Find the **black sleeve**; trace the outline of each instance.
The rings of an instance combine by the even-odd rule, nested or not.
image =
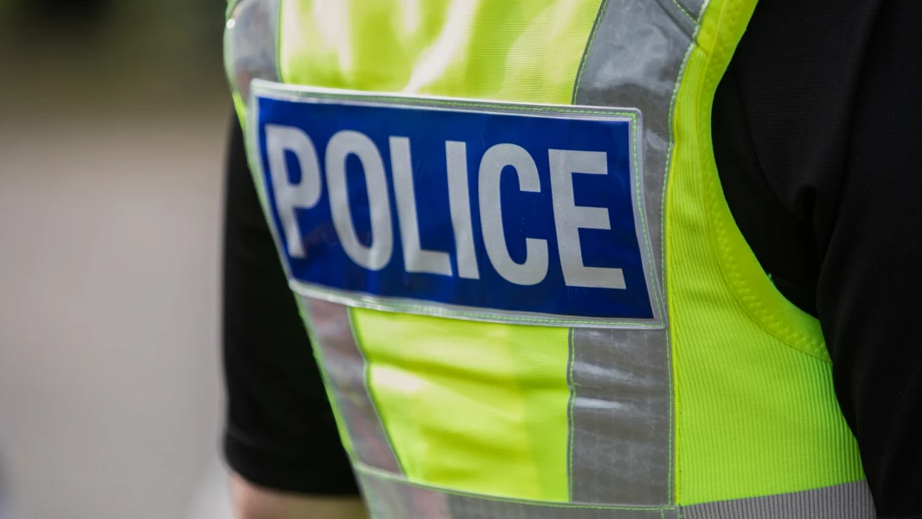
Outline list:
[[[223,342],[225,378],[228,401],[224,448],[227,461],[234,471],[255,484],[277,490],[321,495],[349,495],[358,493],[354,477],[339,438],[333,416],[311,348],[260,206],[247,163],[240,126],[233,116],[226,167],[227,172],[224,247]]]
[[[922,518],[922,336],[916,328],[922,311],[922,111],[922,3],[917,0],[894,0],[884,3],[871,39],[855,106],[838,211],[825,238],[825,260],[818,279],[817,308],[833,361],[835,383],[841,406],[858,439],[869,481],[882,516]]]
[[[857,438],[867,478],[881,519],[922,519],[922,339],[915,328],[922,306],[922,61],[922,3],[917,0],[762,0],[719,88],[713,113],[715,154],[728,203],[743,234],[778,287],[791,301],[820,319],[833,365],[834,385],[844,416]]]

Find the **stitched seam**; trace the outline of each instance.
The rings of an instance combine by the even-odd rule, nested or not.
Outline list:
[[[573,462],[574,454],[573,450],[575,429],[574,407],[575,405],[577,388],[573,377],[573,373],[575,358],[575,330],[571,328],[568,334],[568,347],[569,351],[568,360],[568,385],[570,388],[570,396],[568,404],[568,418],[569,426],[568,449],[568,494],[571,501],[573,500]]]
[[[494,104],[457,102],[452,102],[436,100],[415,101],[401,98],[377,97],[362,97],[361,100],[376,101],[385,101],[397,104],[446,106],[455,107],[492,108],[500,107],[511,110],[535,113],[540,113],[546,111],[564,113],[582,114],[603,115],[617,115],[631,118],[633,122],[636,118],[636,114],[629,112],[624,112],[561,108],[556,108],[549,110],[543,110],[539,107],[507,105],[498,103]],[[352,100],[352,98],[330,96],[331,99],[339,99]]]
[[[302,283],[294,279],[289,282],[290,289],[306,297],[317,297],[305,291],[331,295],[342,301],[348,301],[348,306],[376,309],[382,308],[386,311],[390,309],[405,311],[409,310],[416,314],[435,316],[457,316],[500,323],[508,322],[513,324],[517,322],[553,323],[562,324],[585,324],[603,326],[622,326],[641,329],[660,329],[664,326],[660,323],[639,323],[627,321],[582,320],[574,319],[532,318],[509,315],[503,316],[503,320],[497,319],[497,313],[479,313],[450,309],[434,305],[419,305],[407,303],[394,302],[383,299],[374,299],[375,307],[364,303],[357,297],[345,295],[314,285],[307,287]],[[365,295],[364,299],[371,299]]]
[[[669,180],[675,144],[675,107],[678,95],[690,56],[696,46],[697,38],[702,24],[693,19],[695,29],[682,60],[670,101],[668,127],[670,131],[670,142],[667,153],[661,207],[661,219],[663,230],[661,241],[662,284],[668,296],[666,257],[666,248],[667,232],[665,232],[666,222],[667,193],[669,188]],[[678,470],[675,445],[678,440],[676,430],[676,409],[675,372],[672,351],[671,326],[666,331],[666,347],[670,378],[670,408],[669,412],[670,426],[669,456],[670,464],[668,483],[670,499],[677,500],[677,487],[675,474]],[[702,17],[709,2],[706,0],[701,8]]]
[[[742,308],[758,326],[788,346],[804,354],[828,364],[831,360],[819,352],[822,345],[821,341],[812,338],[792,328],[766,306],[760,297],[756,295],[742,273],[732,265],[738,258],[727,243],[726,235],[729,231],[724,224],[715,223],[715,234],[719,243],[714,245],[719,249],[718,254],[725,258],[727,265],[719,265],[726,279],[733,289],[734,296]],[[715,200],[709,200],[708,203],[712,208],[719,203]],[[715,196],[709,186],[709,198]]]
[[[635,203],[638,209],[636,212],[640,215],[640,219],[644,242],[649,268],[654,271],[650,273],[651,278],[655,279],[655,266],[652,243],[650,241],[645,208],[643,197],[643,188],[644,172],[637,169],[641,135],[639,135],[636,120],[634,120],[632,125],[633,147],[633,175],[636,186],[635,191]],[[660,300],[659,292],[656,288],[655,283],[650,283],[650,295],[651,311],[659,310],[665,312],[664,306]]]
[[[571,103],[575,105],[576,104],[576,98],[578,94],[584,69],[587,62],[600,25],[609,0],[602,0],[593,25],[589,39],[585,48],[577,74],[572,96]]]
[[[411,481],[397,475],[371,467],[358,461],[355,465],[355,470],[367,476],[383,479],[404,485],[428,490],[442,494],[466,498],[478,499],[488,501],[551,508],[609,510],[647,511],[652,512],[673,511],[678,508],[674,506],[653,506],[647,507],[608,505],[579,504],[548,501],[533,501],[500,496],[468,493],[446,488],[441,488]]]
[[[266,88],[266,91],[277,94],[299,98],[311,97],[315,98],[332,99],[351,101],[365,101],[386,102],[398,105],[463,107],[476,108],[502,108],[506,110],[539,114],[548,112],[570,114],[582,114],[629,117],[636,127],[636,113],[610,110],[576,109],[564,105],[560,106],[520,105],[506,104],[501,102],[489,103],[483,103],[472,101],[450,101],[438,99],[418,99],[407,97],[397,97],[366,95],[349,96],[337,95],[326,92],[309,91],[305,92],[283,89]]]
[[[696,45],[696,37],[700,26],[696,24],[695,34],[685,52],[670,104],[668,128],[669,126],[671,135],[669,149],[667,153],[665,178],[664,182],[662,210],[663,214],[661,218],[664,228],[666,224],[666,195],[668,191],[668,183],[675,144],[675,106],[679,91],[688,61]],[[672,468],[669,472],[668,485],[671,499],[677,499],[676,478],[674,472],[678,470],[675,458],[676,428],[675,423],[675,386],[674,361],[672,357],[671,327],[667,332],[667,347],[670,371],[672,378],[670,388],[670,433],[669,452]],[[665,245],[667,233],[663,231],[662,248],[664,287],[667,270],[665,265],[666,251]]]
[[[800,216],[790,212],[781,201],[774,189],[771,185],[767,184],[770,200],[787,213],[791,215],[801,222],[805,222]],[[723,79],[731,78],[734,82],[739,83],[736,73],[736,70],[729,67]],[[761,171],[765,171],[762,162],[761,157],[754,153],[753,157]],[[749,116],[740,102],[740,108],[744,121],[748,126],[749,120]],[[783,293],[780,293],[782,297],[793,304],[793,300]],[[756,260],[765,271],[765,266],[762,262],[761,258],[757,257]],[[773,279],[772,273],[766,272],[773,285],[776,285]],[[801,289],[801,284],[792,283]],[[821,344],[817,344],[817,348],[821,348]],[[752,140],[750,135],[749,141],[751,145]],[[758,319],[753,314],[753,319]],[[819,358],[824,358],[821,353]],[[777,278],[777,272],[773,276]],[[748,242],[744,235],[744,240]],[[807,338],[808,342],[811,339]]]
[[[676,0],[672,0],[672,3],[676,5],[680,11],[694,23],[695,23],[697,29],[698,24],[697,20],[689,13],[687,9],[683,6]]]
[[[792,328],[766,306],[762,298],[755,294],[753,289],[743,273],[738,267],[739,258],[729,243],[729,227],[723,219],[713,217],[720,209],[720,201],[714,179],[705,176],[704,180],[705,192],[705,202],[707,209],[706,220],[708,227],[712,227],[715,241],[712,245],[718,258],[718,266],[730,287],[734,297],[749,317],[761,328],[793,349],[827,363],[831,362],[829,358],[819,353],[821,341],[810,337]],[[710,78],[708,88],[717,81]]]

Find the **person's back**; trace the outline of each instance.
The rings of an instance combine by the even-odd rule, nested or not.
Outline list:
[[[230,410],[226,447],[244,517],[301,517],[360,513],[360,507],[305,496],[355,494],[357,479],[374,518],[645,517],[871,518],[894,517],[922,515],[922,454],[913,440],[922,406],[922,355],[907,330],[921,278],[911,264],[922,252],[910,234],[922,210],[904,192],[921,152],[878,142],[882,126],[891,140],[917,141],[921,75],[902,72],[894,46],[910,61],[922,57],[910,20],[922,21],[922,8],[902,2],[865,2],[843,12],[829,1],[787,5],[777,0],[692,0],[365,2],[241,0],[231,7],[226,41],[229,73],[243,131],[234,138],[227,220],[225,338]],[[285,288],[284,272],[311,335],[309,344]],[[882,93],[902,94],[899,109],[881,101]],[[335,445],[338,430],[353,466]],[[895,211],[889,219],[877,213],[885,202]],[[830,70],[809,68],[826,58]]]

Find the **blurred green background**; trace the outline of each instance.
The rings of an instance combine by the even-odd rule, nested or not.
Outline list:
[[[197,517],[223,519],[227,513],[217,456],[221,421],[221,392],[218,351],[222,162],[231,106],[222,72],[221,47],[225,0],[0,0],[0,439],[0,462],[11,496],[26,519],[165,519]]]

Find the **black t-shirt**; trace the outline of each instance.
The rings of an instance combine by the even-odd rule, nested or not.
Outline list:
[[[820,319],[832,360],[836,393],[846,420],[858,439],[866,474],[881,518],[922,519],[922,344],[913,326],[922,308],[922,240],[919,231],[922,220],[922,0],[761,0],[718,91],[713,110],[714,149],[725,195],[742,234],[780,291],[796,305]],[[255,483],[278,489],[314,494],[353,494],[357,491],[308,342],[251,181],[238,125],[234,121],[229,153],[225,247],[224,346],[229,405],[225,452],[232,468]]]

